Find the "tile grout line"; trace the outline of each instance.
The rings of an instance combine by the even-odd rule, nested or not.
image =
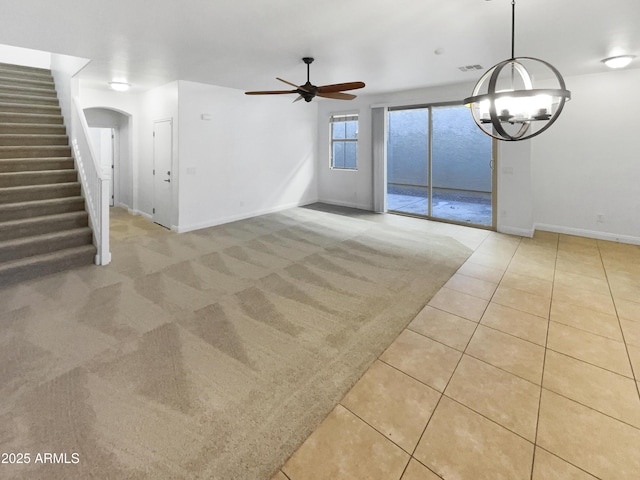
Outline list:
[[[623,420],[601,411],[591,406],[569,397],[562,393],[543,386],[519,375],[492,364],[483,359],[449,346],[437,340],[427,336],[421,333],[409,330],[414,333],[469,357],[488,366],[515,377],[532,385],[546,390],[600,414],[608,417],[618,422],[623,423],[635,429],[640,429],[640,427],[631,424]],[[518,433],[506,427],[468,406],[463,404],[421,380],[401,370],[397,367],[388,363],[381,359],[377,359],[382,363],[416,381],[425,386],[430,388],[473,411],[528,441],[530,441]],[[591,366],[621,377],[628,380],[634,380],[629,377],[602,367],[552,349],[544,349],[574,360]],[[521,340],[528,341],[499,330],[495,330]],[[529,342],[536,346],[543,348],[545,347],[541,345]],[[481,325],[487,328],[492,328],[485,325]]]
[[[618,310],[609,279],[609,276],[607,270],[600,247],[600,243],[597,243],[598,250],[600,258],[609,290],[609,291],[616,315],[618,323],[627,355],[627,359],[629,363],[631,370],[633,378],[639,398],[640,398],[640,376],[639,378],[640,372],[635,372],[633,362],[632,362],[628,344],[626,340],[623,328],[620,320],[620,316]]]
[[[561,457],[545,448],[540,446],[536,446],[536,448],[538,448],[555,457],[562,461],[567,463],[577,469],[592,477],[597,480],[603,480],[599,477],[574,464],[570,462],[569,462]]]
[[[380,359],[381,362],[390,367],[393,368],[397,371],[406,375],[410,378],[438,392],[441,397],[445,397],[450,400],[458,404],[482,417],[488,421],[510,432],[528,442],[534,444],[531,440],[525,437],[521,434],[503,425],[497,421],[487,416],[483,413],[478,411],[473,408],[450,396],[444,393],[437,390],[418,379],[400,370],[392,365],[388,364]],[[499,370],[507,374],[529,383],[537,387],[541,387],[541,385],[537,384],[519,376],[495,366],[482,360],[467,354],[469,357],[486,365]],[[571,400],[563,395],[559,394],[558,395]],[[361,420],[364,422],[371,426],[369,423],[364,420]],[[584,406],[593,410],[594,409],[585,405]],[[380,432],[376,428],[372,426],[376,431]],[[440,399],[436,405],[436,409],[439,403]],[[406,451],[401,447],[398,444],[398,447]],[[348,408],[341,404],[344,408],[348,409]],[[462,360],[462,355],[460,360],[458,363]],[[448,386],[449,381],[446,385]],[[395,444],[392,439],[391,441]],[[453,373],[451,377],[453,377]],[[354,413],[356,416],[358,415]],[[434,410],[435,413],[435,407]],[[454,372],[455,374],[455,369]],[[415,453],[415,448],[414,451]]]
[[[540,389],[536,419],[533,454],[531,464],[530,480],[534,480],[533,478],[535,466],[536,455],[536,451],[538,447],[538,439],[540,419],[545,370],[548,347],[548,342],[551,319],[551,310],[553,302],[554,289],[555,285],[555,279],[557,271],[558,254],[560,239],[560,235],[558,235],[555,248],[556,250],[556,254],[554,264],[554,270],[552,283],[551,298],[549,303],[549,307],[547,323],[547,330],[545,338],[544,352],[542,370],[542,374],[540,380]]]
[[[292,480],[291,477],[288,476],[282,469],[282,468],[278,471],[283,474],[287,480]]]
[[[541,396],[544,389],[570,401],[576,403],[597,413],[633,428],[638,429],[637,427],[617,418],[616,418],[593,407],[584,404],[565,395],[556,392],[541,385]],[[590,472],[553,452],[539,445],[537,441],[538,430],[540,415],[540,407],[539,405],[538,414],[538,422],[536,426],[536,437],[534,453],[534,466],[535,464],[535,449],[539,448],[580,470],[597,479],[601,479],[598,476],[591,472]],[[564,353],[556,351],[545,346],[545,365],[546,363],[546,359],[547,351],[551,351],[588,364],[601,369],[621,376],[625,378],[630,378],[615,372],[611,371],[590,363],[573,357]],[[544,363],[543,366],[543,376],[542,381],[544,381]],[[558,238],[558,245],[560,239],[562,234],[560,234]],[[554,278],[555,280],[556,269],[554,269]],[[533,468],[531,476],[532,474],[531,480],[533,480]],[[606,276],[606,268],[603,267]],[[599,255],[600,254],[600,250],[598,246]],[[549,323],[552,321],[549,317]],[[548,338],[548,332],[547,334],[547,340]]]
[[[474,330],[470,336],[464,350],[460,353],[462,353],[445,386],[442,391],[439,399],[422,432],[418,439],[418,440],[411,454],[411,458],[415,458],[414,455],[419,445],[423,438],[434,415],[441,402],[442,398],[445,397],[445,392],[449,385],[459,365],[462,360],[469,345],[473,336],[477,330],[480,324],[481,319],[484,314],[490,303],[491,299],[487,300],[487,306],[484,308],[483,313],[480,318],[476,324]],[[491,235],[487,235],[483,241],[478,246],[474,252],[475,253],[482,245]],[[498,283],[498,287],[507,270],[508,266],[504,270],[500,280]],[[511,260],[515,254],[517,247],[511,257]],[[520,245],[522,239],[520,238],[518,245]],[[491,297],[492,299],[495,294],[495,290]],[[415,460],[421,463],[418,459]],[[447,396],[448,400],[451,398]],[[487,418],[484,415],[483,418]],[[466,408],[470,408],[465,406],[464,406]],[[509,264],[512,261],[510,260]],[[453,350],[460,351],[455,349]],[[454,399],[450,399],[454,401]],[[424,336],[427,338],[429,337]],[[497,286],[496,289],[497,291]],[[465,317],[460,317],[463,318]],[[460,402],[455,402],[458,403]],[[403,474],[404,476],[404,471]]]

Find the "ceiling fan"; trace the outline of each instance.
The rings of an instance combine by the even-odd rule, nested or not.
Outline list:
[[[320,86],[311,85],[309,78],[310,65],[315,59],[307,56],[301,59],[307,66],[307,82],[303,85],[298,86],[291,82],[285,80],[281,78],[276,79],[280,81],[296,88],[292,90],[258,91],[244,92],[248,95],[264,95],[297,93],[299,95],[294,102],[304,99],[306,102],[310,102],[316,96],[327,98],[345,100],[351,100],[357,97],[355,95],[343,92],[346,90],[353,90],[365,87],[365,83],[361,82],[352,82],[335,84]]]

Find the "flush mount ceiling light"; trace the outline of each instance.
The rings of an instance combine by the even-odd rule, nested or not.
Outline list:
[[[515,0],[511,2],[512,10],[511,58],[498,63],[484,74],[473,89],[472,96],[464,100],[464,104],[470,107],[474,120],[484,133],[499,140],[510,141],[524,140],[538,135],[549,128],[560,114],[566,101],[570,100],[571,96],[559,71],[549,63],[539,59],[530,57],[515,57]],[[558,88],[534,88],[534,76],[541,78],[554,78]]]
[[[128,90],[131,86],[129,83],[117,81],[113,81],[108,83],[113,90],[123,92]]]
[[[623,68],[630,64],[635,57],[636,56],[630,55],[620,55],[622,56],[617,56],[604,59],[602,61],[606,66],[610,68],[615,69]]]

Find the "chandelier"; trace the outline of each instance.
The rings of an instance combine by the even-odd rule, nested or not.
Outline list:
[[[512,19],[511,58],[495,65],[482,76],[473,89],[472,96],[464,99],[464,104],[470,107],[474,121],[484,133],[499,140],[510,141],[524,140],[536,136],[548,129],[555,121],[560,114],[566,101],[570,100],[571,96],[559,71],[546,61],[530,57],[515,57],[515,0],[512,0]],[[534,88],[534,75],[538,78],[549,79],[549,84],[555,84],[556,88]]]

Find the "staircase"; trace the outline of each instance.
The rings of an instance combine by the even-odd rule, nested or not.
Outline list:
[[[96,253],[87,214],[63,121],[51,73],[47,70],[0,63],[0,288],[39,276],[78,266],[92,264]]]

